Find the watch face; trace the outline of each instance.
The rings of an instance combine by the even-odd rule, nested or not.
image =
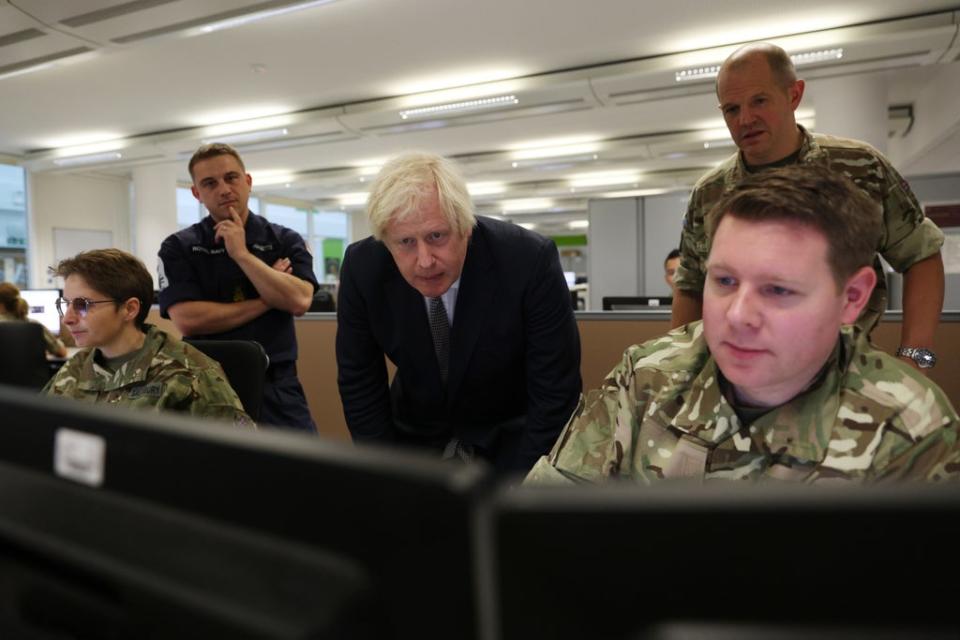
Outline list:
[[[936,356],[931,351],[924,349],[917,349],[912,357],[920,368],[932,368],[936,362]]]

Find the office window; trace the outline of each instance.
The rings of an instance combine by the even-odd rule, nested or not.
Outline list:
[[[340,267],[346,247],[350,240],[349,235],[349,218],[346,213],[338,211],[321,211],[312,213],[312,227],[311,246],[314,247],[313,253],[314,257],[315,272],[319,282],[336,283],[339,279]]]
[[[0,164],[0,281],[11,282],[21,288],[28,288],[26,259],[27,239],[27,224],[25,171],[20,167],[10,165]]]
[[[266,216],[269,220],[297,231],[304,238],[313,257],[314,272],[319,282],[336,283],[339,277],[339,271],[345,248],[349,241],[349,226],[347,214],[339,211],[329,212],[266,202],[265,206]]]
[[[189,188],[177,188],[177,216],[178,228],[182,229],[198,222],[206,213],[205,209],[201,203],[195,198]]]
[[[308,238],[308,218],[309,210],[305,209],[300,209],[290,206],[267,202],[265,208],[265,217],[272,222],[287,227],[296,231],[301,234],[304,238]]]

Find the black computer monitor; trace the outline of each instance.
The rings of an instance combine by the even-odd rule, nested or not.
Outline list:
[[[473,506],[488,477],[483,469],[396,451],[361,449],[300,434],[270,430],[255,432],[188,419],[180,415],[139,412],[32,395],[0,386],[0,626],[0,630],[60,633],[49,637],[472,637],[476,626],[471,531]]]
[[[602,308],[606,311],[652,310],[663,308],[669,309],[672,304],[672,297],[650,296],[604,296],[602,299]]]
[[[20,291],[20,296],[28,303],[28,318],[41,323],[54,335],[60,335],[60,317],[56,307],[56,301],[60,295],[59,289],[25,289]]]
[[[960,638],[955,586],[944,577],[958,575],[960,560],[954,545],[960,537],[960,489],[954,486],[924,486],[820,488],[793,485],[749,486],[728,482],[722,486],[673,485],[656,487],[623,486],[512,489],[498,494],[481,523],[481,546],[487,559],[481,592],[488,637],[506,640],[608,638],[719,639],[746,638]]]

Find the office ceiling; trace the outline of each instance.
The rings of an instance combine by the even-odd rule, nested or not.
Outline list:
[[[329,0],[325,2],[226,0],[0,0],[0,151],[33,170],[129,174],[134,165],[177,162],[186,182],[185,160],[202,140],[252,134],[263,138],[238,142],[260,193],[314,202],[323,206],[356,206],[378,163],[404,149],[428,149],[460,158],[483,212],[508,214],[558,227],[583,214],[586,199],[604,194],[684,188],[731,151],[712,97],[712,80],[679,82],[679,69],[716,64],[739,42],[774,38],[793,54],[843,46],[843,59],[811,64],[802,69],[807,78],[848,73],[885,73],[901,103],[924,91],[923,78],[937,81],[930,68],[959,65],[958,1],[897,1],[678,0],[669,4],[629,0],[482,0]],[[940,118],[937,145],[917,147],[905,161],[927,171],[960,171],[960,139],[956,119]],[[815,122],[815,104],[804,105],[800,117]],[[892,118],[890,129],[905,132],[902,119]],[[415,110],[445,104],[436,112]]]

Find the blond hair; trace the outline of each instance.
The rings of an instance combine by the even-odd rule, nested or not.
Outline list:
[[[435,154],[423,152],[411,152],[393,158],[384,165],[372,185],[367,206],[368,219],[374,238],[381,240],[388,225],[393,221],[401,221],[420,210],[423,203],[435,193],[438,197],[439,205],[452,230],[461,236],[467,235],[476,223],[475,215],[464,178],[453,161]]]

